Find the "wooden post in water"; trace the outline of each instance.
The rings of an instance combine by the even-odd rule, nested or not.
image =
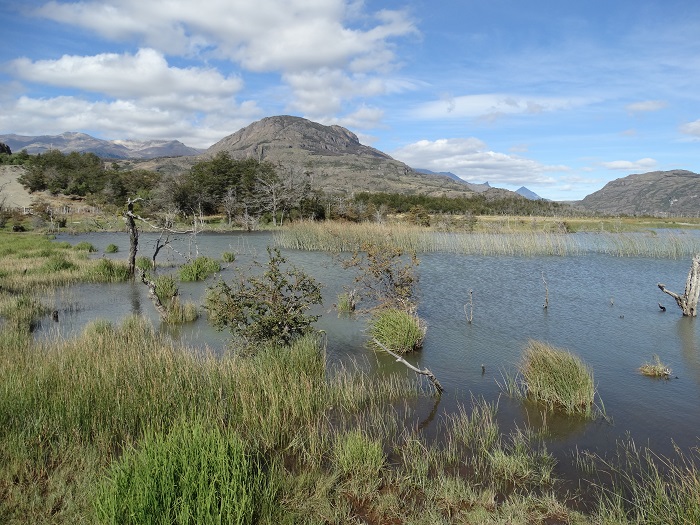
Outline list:
[[[700,298],[700,254],[696,254],[693,258],[690,270],[686,282],[685,290],[682,296],[666,289],[664,284],[658,283],[658,287],[665,293],[673,297],[685,316],[695,317],[697,314],[697,305]]]

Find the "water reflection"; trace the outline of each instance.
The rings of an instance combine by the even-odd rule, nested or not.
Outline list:
[[[700,346],[696,337],[696,331],[697,319],[689,317],[680,317],[676,323],[676,331],[681,342],[682,346],[682,355],[686,367],[697,384],[700,385]]]

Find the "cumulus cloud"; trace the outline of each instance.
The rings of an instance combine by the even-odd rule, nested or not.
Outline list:
[[[422,168],[437,172],[451,172],[468,181],[488,181],[492,183],[510,185],[537,184],[553,184],[554,180],[547,172],[560,172],[569,170],[566,166],[548,166],[527,158],[490,151],[484,142],[476,138],[465,138],[441,139],[434,141],[422,140],[397,149],[391,153],[393,157],[415,168]]]
[[[647,170],[655,168],[657,165],[657,160],[650,158],[643,158],[636,161],[619,160],[601,163],[603,167],[613,170]]]
[[[8,69],[18,77],[24,80],[103,94],[117,98],[144,98],[157,99],[172,103],[182,97],[202,97],[200,107],[208,109],[205,103],[207,98],[219,99],[234,96],[242,87],[242,80],[237,77],[226,77],[214,69],[190,68],[183,69],[169,66],[162,53],[152,49],[141,49],[135,54],[124,54],[108,53],[91,56],[73,56],[65,55],[57,60],[42,60],[32,61],[26,58],[17,59],[11,62]]]
[[[468,117],[492,120],[506,115],[529,114],[537,114],[545,112],[564,110],[588,104],[591,100],[580,97],[563,98],[559,97],[528,97],[517,95],[493,93],[487,94],[441,97],[440,99],[419,105],[412,113],[414,117],[422,119],[451,119]]]
[[[629,104],[625,107],[627,111],[633,114],[644,112],[651,112],[658,111],[667,107],[668,103],[662,100],[648,100]]]
[[[186,111],[158,108],[131,100],[101,101],[96,102],[70,96],[37,99],[24,96],[19,98],[0,115],[0,129],[11,129],[18,134],[34,135],[39,128],[45,134],[57,134],[70,130],[99,130],[105,138],[170,139],[180,140],[189,146],[205,148],[253,121],[260,116],[260,110],[252,101],[226,108],[219,113],[200,119],[199,114]]]
[[[680,129],[681,133],[689,135],[700,138],[700,119],[687,123],[681,126]]]

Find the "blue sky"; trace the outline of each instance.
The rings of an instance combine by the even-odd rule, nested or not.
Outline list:
[[[700,8],[698,0],[366,0],[170,0],[50,1],[25,0],[21,2],[0,1],[2,60],[0,64],[0,134],[45,135],[77,130],[104,139],[177,139],[190,146],[205,148],[254,121],[267,116],[289,114],[347,127],[364,142],[416,168],[450,171],[467,180],[510,189],[526,186],[543,197],[559,200],[581,199],[614,179],[633,173],[677,168],[700,172]]]

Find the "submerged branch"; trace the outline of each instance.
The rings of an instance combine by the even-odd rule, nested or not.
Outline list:
[[[412,365],[401,356],[388,349],[388,348],[375,338],[373,338],[373,341],[377,346],[391,355],[395,358],[397,362],[400,362],[418,374],[425,375],[429,379],[436,389],[439,395],[444,391],[443,387],[431,371],[427,368],[422,370]]]

